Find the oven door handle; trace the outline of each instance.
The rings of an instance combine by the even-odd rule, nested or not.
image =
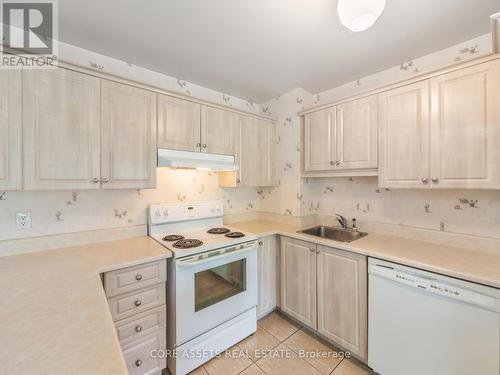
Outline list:
[[[208,257],[199,258],[201,256],[192,257],[184,259],[181,259],[176,262],[176,265],[183,268],[190,267],[218,260],[229,257],[235,255],[239,255],[253,250],[256,248],[257,242],[253,241],[241,245],[224,249],[226,251],[219,255],[207,256],[212,252],[209,252],[204,255]],[[220,252],[221,249],[213,251],[213,253]]]

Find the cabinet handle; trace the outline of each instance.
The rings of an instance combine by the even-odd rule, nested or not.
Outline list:
[[[437,182],[438,184],[439,180],[437,177],[433,177],[432,180],[432,182],[436,184]]]
[[[336,166],[340,166],[340,161],[336,161],[335,164]]]
[[[93,178],[92,181],[94,183],[99,183],[100,179],[99,181],[99,178]]]
[[[263,246],[263,242],[261,241],[259,241],[258,244],[259,246]]]
[[[313,253],[315,252],[315,249],[310,249],[310,252]]]
[[[196,143],[196,147],[201,147],[201,143]]]
[[[330,165],[333,166],[336,164],[332,161],[330,161]]]
[[[316,250],[316,254],[320,254],[320,251],[318,250]]]
[[[236,183],[240,183],[242,181],[240,179],[236,179]]]
[[[141,274],[137,274],[135,277],[135,278],[137,281],[141,281],[143,277],[142,276]]]
[[[203,148],[207,148],[207,144],[203,144],[202,146]]]
[[[142,326],[139,325],[135,327],[135,331],[138,333],[140,333],[142,330]]]
[[[140,300],[136,300],[134,303],[136,307],[137,307],[141,306],[142,302]]]
[[[421,181],[423,184],[427,184],[428,182],[428,178],[425,177],[421,179]]]
[[[136,367],[140,367],[142,365],[142,361],[139,359],[135,361],[135,365]]]
[[[109,179],[107,178],[105,178],[101,181],[104,183],[108,183],[109,181]]]

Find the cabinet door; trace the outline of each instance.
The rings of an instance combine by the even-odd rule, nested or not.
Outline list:
[[[207,106],[201,106],[201,136],[202,152],[225,155],[234,155],[235,147],[235,114],[231,112]]]
[[[282,236],[281,247],[281,309],[294,318],[311,328],[316,330],[316,245],[306,242],[288,238]]]
[[[431,178],[431,188],[500,188],[500,62],[496,60],[491,62],[482,64],[447,74],[431,79]]]
[[[304,171],[318,171],[331,170],[335,169],[336,155],[336,120],[335,107],[305,115],[304,134]]]
[[[21,153],[22,135],[22,80],[21,71],[17,70],[0,70],[0,90],[1,94],[0,103],[0,190],[21,190],[22,186],[22,157]]]
[[[100,80],[94,77],[64,69],[49,69],[47,70],[26,70],[23,74],[23,138],[24,160],[24,190],[92,189],[99,189],[100,167]]]
[[[337,135],[337,152],[336,163],[337,169],[345,170],[354,169],[364,169],[377,168],[378,164],[377,159],[377,96],[372,96],[343,104],[336,107]]]
[[[276,248],[276,235],[259,238],[258,253],[258,300],[257,313],[259,319],[274,310],[276,306]]]
[[[102,172],[102,178],[103,188],[112,189],[131,189],[154,188],[156,184],[156,93],[123,84],[102,80],[102,87]]]
[[[236,160],[240,168],[237,174],[237,186],[272,186],[274,183],[274,172],[275,166],[274,162],[275,130],[275,124],[270,121],[258,119],[247,116],[237,116],[236,135],[236,147],[235,152],[236,156]]]
[[[201,146],[200,133],[200,104],[177,98],[159,94],[158,97],[158,147],[175,150],[192,151],[200,151]]]
[[[318,332],[337,343],[348,350],[364,359],[367,359],[367,261],[365,256],[318,245]]]
[[[379,186],[386,188],[429,188],[429,81],[424,81],[385,92],[379,95]]]

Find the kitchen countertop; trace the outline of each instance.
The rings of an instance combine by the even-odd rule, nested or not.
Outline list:
[[[171,254],[162,246],[148,237],[136,237],[131,239],[105,242],[56,250],[50,250],[0,258],[0,299],[2,303],[0,309],[0,340],[2,348],[0,352],[0,374],[128,374],[100,277],[100,273],[156,260],[169,258]]]
[[[374,233],[350,243],[344,243],[327,239],[323,239],[310,235],[297,233],[301,228],[295,226],[268,221],[249,221],[230,224],[232,227],[261,236],[277,234],[353,252],[442,274],[494,287],[500,289],[500,251],[497,253],[476,251],[457,247],[446,246],[434,243]]]

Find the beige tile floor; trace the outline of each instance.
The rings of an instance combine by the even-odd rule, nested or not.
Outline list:
[[[288,320],[279,313],[275,312],[258,322],[258,328],[256,333],[237,344],[219,357],[213,359],[191,373],[193,375],[284,375],[294,374],[307,375],[366,375],[373,374],[370,370],[355,360],[348,358],[343,358],[335,348],[313,336],[303,328]]]

